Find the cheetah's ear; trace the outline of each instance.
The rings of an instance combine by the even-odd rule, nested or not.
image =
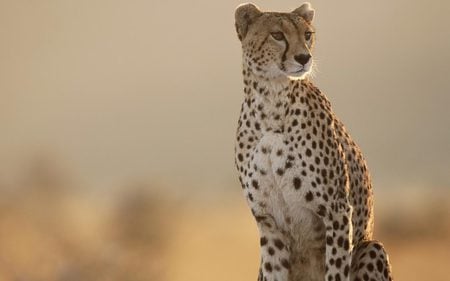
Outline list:
[[[239,40],[241,40],[242,41],[245,37],[248,31],[249,27],[258,17],[262,15],[262,13],[258,8],[258,7],[251,3],[245,3],[247,4],[242,4],[238,6],[235,12],[235,25]]]
[[[303,4],[298,8],[296,9],[291,13],[294,13],[302,17],[306,22],[311,23],[313,20],[315,12],[314,8],[313,10],[310,3],[307,2]]]

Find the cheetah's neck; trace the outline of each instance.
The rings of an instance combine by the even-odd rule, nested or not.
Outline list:
[[[285,118],[289,111],[292,97],[294,92],[300,91],[302,83],[306,82],[302,80],[293,80],[288,78],[272,79],[268,80],[255,75],[248,69],[244,68],[243,74],[244,78],[244,86],[245,98],[244,107],[248,112],[250,118],[257,120],[258,124],[261,124],[263,131],[283,132],[284,128]]]

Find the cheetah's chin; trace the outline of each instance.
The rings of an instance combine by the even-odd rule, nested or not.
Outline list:
[[[297,71],[289,72],[285,72],[288,77],[295,79],[301,79],[305,77],[309,72],[310,71],[303,68]]]

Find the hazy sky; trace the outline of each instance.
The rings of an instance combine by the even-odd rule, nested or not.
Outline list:
[[[233,160],[234,138],[240,104],[243,98],[241,72],[241,48],[234,31],[234,10],[239,1],[173,1],[151,0],[106,1],[94,0],[75,1],[63,0],[46,1],[4,0],[0,2],[0,183],[17,180],[25,171],[28,163],[37,155],[49,153],[59,159],[76,178],[93,185],[123,184],[127,182],[144,180],[219,188],[237,184]],[[316,53],[319,69],[315,82],[329,97],[335,109],[365,153],[376,184],[385,188],[414,185],[450,188],[450,16],[450,1],[383,1],[367,2],[353,1],[310,1],[316,10],[317,44]],[[264,10],[290,11],[301,5],[301,1],[254,1]]]

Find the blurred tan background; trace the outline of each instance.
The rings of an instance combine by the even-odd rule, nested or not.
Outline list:
[[[259,259],[256,227],[241,195],[233,161],[234,136],[242,95],[241,52],[234,28],[234,9],[240,1],[139,1],[0,0],[0,280],[139,280],[186,281],[256,280]],[[450,2],[446,1],[322,1],[310,0],[316,11],[318,73],[315,82],[330,97],[335,109],[365,153],[374,180],[376,205],[376,238],[383,240],[390,253],[396,280],[448,280],[447,268],[450,263],[450,51]],[[289,11],[301,5],[302,1],[254,1],[265,10]]]

